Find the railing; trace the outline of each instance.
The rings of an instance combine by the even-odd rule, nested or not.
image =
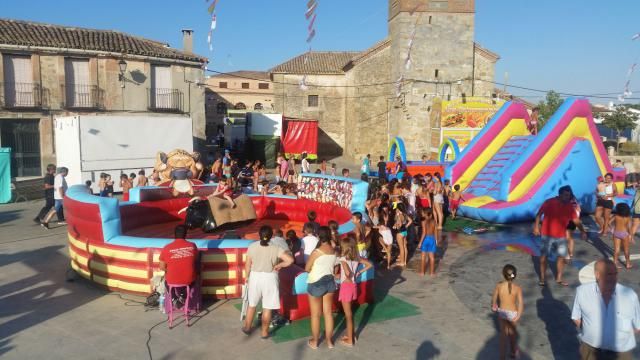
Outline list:
[[[28,83],[7,82],[0,84],[2,96],[2,106],[11,109],[20,109],[41,108],[43,101],[43,90],[41,85],[37,83]]]
[[[64,102],[63,107],[69,109],[100,109],[103,105],[103,91],[95,85],[79,84],[67,84],[63,86]]]
[[[159,88],[150,88],[148,91],[148,106],[149,110],[156,111],[181,112],[183,111],[183,94],[179,89]]]

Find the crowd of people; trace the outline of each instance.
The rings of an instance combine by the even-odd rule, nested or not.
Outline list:
[[[325,340],[329,348],[334,347],[333,299],[336,292],[345,315],[346,329],[338,343],[350,347],[356,344],[352,305],[357,296],[357,277],[374,266],[381,268],[406,267],[412,250],[420,252],[418,274],[435,276],[438,250],[445,217],[455,218],[458,207],[465,199],[458,185],[453,186],[438,173],[410,176],[404,163],[398,158],[392,172],[396,177],[387,182],[387,164],[382,156],[377,164],[378,179],[370,181],[371,160],[368,154],[361,166],[362,179],[370,182],[370,190],[364,213],[352,213],[353,231],[339,236],[337,221],[329,221],[322,227],[314,211],[309,212],[301,234],[292,229],[285,233],[265,225],[259,230],[260,240],[248,247],[245,273],[248,295],[248,308],[242,329],[245,334],[250,335],[258,304],[262,304],[261,337],[268,338],[274,315],[281,308],[277,271],[294,264],[308,271],[308,293],[311,316],[311,337],[306,345],[316,350],[320,343],[320,322],[324,319]],[[635,291],[616,283],[618,269],[632,269],[629,247],[640,224],[640,192],[636,192],[631,206],[624,203],[613,204],[617,193],[612,173],[599,178],[595,191],[596,204],[595,221],[599,228],[599,235],[611,235],[613,243],[613,259],[600,259],[595,266],[595,283],[582,285],[578,288],[571,317],[582,334],[580,352],[583,359],[617,358],[630,359],[635,343],[633,333],[640,331],[640,307]],[[319,189],[350,192],[339,180],[334,184],[310,181],[299,183],[299,174],[312,173],[311,165],[304,153],[299,165],[279,154],[274,184],[268,180],[265,166],[259,161],[245,161],[242,166],[227,153],[200,174],[200,181],[218,183],[217,193],[233,203],[232,192],[312,196]],[[538,211],[532,232],[541,239],[539,262],[539,287],[547,286],[546,275],[549,262],[555,262],[555,283],[563,288],[569,285],[564,276],[564,266],[573,260],[575,242],[572,234],[579,229],[584,240],[588,232],[580,221],[581,207],[570,186],[561,186],[557,196],[544,202]],[[516,283],[517,269],[508,263],[502,270],[504,280],[497,284],[493,292],[491,308],[497,315],[500,326],[500,358],[518,357],[517,326],[524,312],[523,289]],[[176,228],[176,240],[161,252],[160,266],[166,273],[166,282],[191,284],[198,280],[198,252],[194,245],[186,240],[187,228],[181,225]],[[69,169],[49,165],[44,179],[45,205],[34,220],[46,227],[56,213],[60,224],[64,224],[63,201],[67,188],[65,179]],[[143,169],[136,174],[121,174],[120,184],[125,194],[133,187],[157,183],[159,179],[156,172],[147,177]],[[98,186],[100,196],[113,196],[113,182],[109,174],[101,174]],[[327,162],[321,160],[315,173],[327,173]],[[610,317],[611,303],[620,311]],[[602,329],[607,329],[615,335],[605,335]],[[343,169],[342,175],[348,177],[349,169]],[[336,165],[332,164],[330,173],[335,173]],[[621,252],[624,256],[624,265],[620,261]],[[330,196],[335,201],[337,193]]]

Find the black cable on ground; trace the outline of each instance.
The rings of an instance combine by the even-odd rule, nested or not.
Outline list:
[[[154,325],[148,329],[147,334],[148,336],[146,341],[146,345],[149,357],[150,360],[153,360],[152,352],[150,344],[152,337],[152,332],[154,328],[167,322],[169,320],[167,319],[164,320]]]

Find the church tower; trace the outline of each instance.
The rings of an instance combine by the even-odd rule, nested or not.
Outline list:
[[[430,120],[434,111],[434,99],[445,99],[449,97],[471,96],[474,65],[474,19],[475,7],[474,0],[389,0],[389,10],[388,25],[391,42],[391,82],[403,81],[401,86],[394,87],[394,95],[399,94],[389,112],[389,127],[392,137],[399,136],[404,139],[409,159],[419,159],[421,155],[434,152],[439,145],[439,132],[435,131],[432,138],[432,128],[440,126]]]

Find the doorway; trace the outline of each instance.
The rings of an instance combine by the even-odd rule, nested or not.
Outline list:
[[[41,165],[40,142],[39,121],[37,118],[32,120],[4,120],[0,121],[0,146],[3,147],[11,148],[11,177],[20,177],[41,176]]]

